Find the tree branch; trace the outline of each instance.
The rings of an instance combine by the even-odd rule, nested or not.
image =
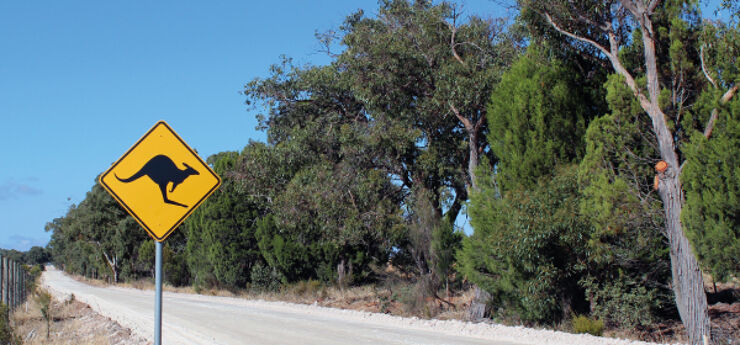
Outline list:
[[[455,8],[453,8],[452,23],[450,23],[446,22],[451,31],[450,47],[454,57],[458,61],[464,66],[466,66],[465,62],[462,59],[457,52],[455,48],[456,47],[455,38],[457,29],[456,26],[457,13]]]
[[[648,7],[648,15],[652,15],[654,12],[655,8],[659,5],[660,1],[661,0],[651,0],[651,1]]]
[[[475,125],[474,130],[475,133],[479,133],[480,130],[482,126],[485,122],[486,114],[484,111],[481,115],[481,116],[477,121]]]
[[[607,32],[609,39],[610,45],[609,49],[600,44],[595,41],[585,37],[574,34],[563,29],[554,21],[548,12],[545,12],[544,14],[549,23],[557,31],[569,37],[591,45],[599,50],[608,58],[616,72],[624,77],[626,83],[636,97],[637,97],[644,109],[650,106],[650,102],[639,89],[633,77],[622,64],[618,56],[619,46],[614,33],[611,29]]]
[[[543,13],[550,24],[557,31],[569,37],[589,44],[599,49],[603,53],[609,57],[612,54],[605,47],[594,41],[585,37],[579,36],[567,31],[563,29],[556,23],[554,21],[548,12]]]
[[[463,117],[453,104],[450,101],[449,106],[450,108],[455,115],[463,124],[467,132],[468,131],[471,135],[474,131],[474,128],[470,120],[465,117]]]
[[[718,108],[713,108],[709,121],[705,127],[704,134],[705,138],[709,139],[711,135],[717,119],[719,114]],[[738,91],[738,85],[736,84],[725,93],[720,100],[720,105],[723,105],[730,101]]]
[[[700,48],[700,55],[701,67],[703,72],[705,76],[708,80],[713,86],[715,88],[717,88],[717,84],[709,74],[707,70],[705,65],[704,54],[704,44],[702,44]]]

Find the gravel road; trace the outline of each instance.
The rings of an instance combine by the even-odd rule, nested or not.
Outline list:
[[[234,298],[163,292],[163,344],[318,344],[324,345],[341,344],[394,344],[461,344],[513,345],[518,344],[587,345],[641,345],[649,343],[571,334],[553,331],[454,321],[424,320],[355,311],[285,303],[248,300]],[[152,291],[113,287],[95,287],[74,280],[50,266],[42,277],[42,283],[56,298],[63,299],[72,294],[79,300],[88,304],[95,310],[129,328],[136,334],[149,339],[153,338],[153,315],[154,295]]]

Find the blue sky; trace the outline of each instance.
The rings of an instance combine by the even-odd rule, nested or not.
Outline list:
[[[79,203],[94,184],[95,177],[106,169],[159,120],[165,120],[204,158],[221,151],[240,150],[251,140],[265,141],[264,133],[255,131],[255,113],[248,110],[240,93],[244,84],[257,77],[266,77],[271,64],[279,62],[281,54],[291,57],[298,63],[324,64],[328,61],[314,37],[315,32],[337,28],[349,14],[362,7],[370,16],[377,12],[376,0],[348,1],[51,1],[5,0],[0,2],[0,180],[0,247],[26,250],[34,245],[46,245],[50,235],[43,230],[46,222],[64,215],[70,205]],[[491,0],[462,0],[466,13],[497,17],[507,15]]]
[[[322,64],[328,62],[314,37],[315,32],[337,28],[349,14],[362,7],[368,15],[376,14],[378,5],[375,0],[347,1],[336,0],[326,1],[52,1],[2,0],[0,4],[0,162],[0,248],[26,250],[34,245],[46,245],[50,235],[43,230],[46,222],[64,215],[70,205],[79,203],[94,183],[95,177],[106,169],[159,120],[165,120],[204,158],[221,151],[240,150],[251,140],[265,141],[265,134],[256,130],[255,112],[248,111],[240,92],[244,84],[257,77],[266,77],[271,64],[279,62],[281,54],[291,57],[298,63]],[[459,0],[467,14],[497,17],[511,15],[491,0]]]

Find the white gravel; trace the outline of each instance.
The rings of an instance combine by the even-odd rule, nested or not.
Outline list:
[[[504,345],[527,344],[577,345],[643,345],[652,343],[565,333],[557,331],[448,320],[426,320],[415,318],[406,318],[382,314],[279,302],[165,292],[163,300],[163,344],[282,344],[291,343],[314,344],[489,344]],[[114,287],[93,287],[73,280],[56,269],[50,268],[42,275],[42,283],[56,298],[65,299],[72,293],[79,300],[88,304],[97,312],[111,318],[140,336],[153,339],[153,291],[147,291]]]

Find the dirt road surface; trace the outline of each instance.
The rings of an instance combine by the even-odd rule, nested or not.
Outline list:
[[[641,342],[595,337],[588,335],[576,335],[552,331],[484,324],[476,324],[454,321],[424,320],[353,311],[277,302],[255,301],[235,298],[164,292],[163,301],[163,344],[265,344],[319,344],[323,345],[342,344],[435,344],[476,344],[499,345],[534,344],[635,344],[648,344]],[[95,287],[74,280],[50,266],[42,277],[42,283],[57,298],[63,299],[74,293],[75,298],[90,305],[96,311],[115,320],[139,335],[149,339],[153,338],[154,292],[150,291],[115,287]]]

